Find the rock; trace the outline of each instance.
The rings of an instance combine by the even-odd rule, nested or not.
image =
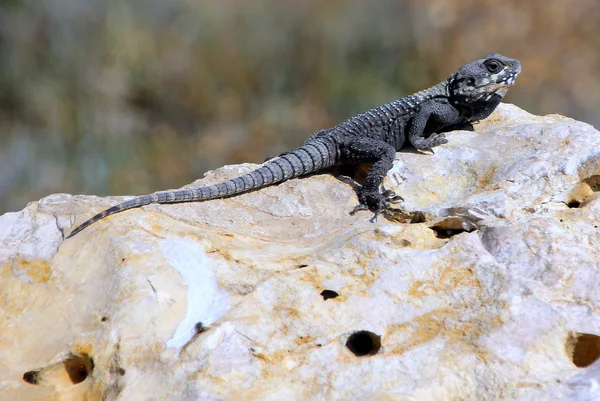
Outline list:
[[[0,216],[0,335],[0,394],[3,399],[114,399],[123,400],[314,399],[443,400],[448,399],[599,400],[600,342],[600,133],[589,125],[559,116],[535,117],[511,105],[503,105],[487,120],[477,125],[475,132],[459,131],[448,133],[449,143],[435,149],[434,155],[402,151],[384,184],[404,197],[403,211],[370,224],[370,212],[348,215],[357,202],[353,188],[328,174],[315,175],[225,200],[172,205],[152,205],[110,216],[64,242],[63,235],[97,212],[124,199],[58,194],[30,203],[23,211]],[[257,167],[249,164],[220,168],[192,185],[212,184]]]

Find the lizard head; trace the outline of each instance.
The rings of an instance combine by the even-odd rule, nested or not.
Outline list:
[[[521,71],[521,65],[519,61],[496,53],[487,55],[482,59],[463,65],[455,74],[451,75],[448,81],[448,86],[450,95],[455,101],[463,103],[484,102],[498,96],[501,98],[505,95],[509,87],[513,85],[517,77]]]

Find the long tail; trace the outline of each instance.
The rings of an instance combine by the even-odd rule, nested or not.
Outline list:
[[[229,197],[279,183],[298,176],[312,173],[331,166],[335,163],[335,155],[332,151],[331,144],[318,141],[312,141],[293,151],[285,153],[279,157],[270,160],[258,169],[247,174],[222,183],[209,186],[191,189],[157,192],[153,194],[136,197],[107,209],[89,219],[74,229],[66,238],[70,238],[94,223],[110,215],[126,210],[154,203],[162,204],[201,201]]]

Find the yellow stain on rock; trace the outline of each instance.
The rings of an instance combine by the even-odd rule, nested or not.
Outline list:
[[[493,166],[486,172],[480,176],[478,181],[477,186],[483,190],[490,186],[498,186],[498,182],[496,180],[494,176],[495,176],[497,168],[497,166]]]
[[[504,324],[499,313],[507,307],[506,303],[488,296],[482,291],[482,285],[473,265],[460,268],[452,267],[461,265],[460,261],[455,261],[451,259],[435,270],[441,270],[439,277],[428,280],[415,280],[409,290],[409,296],[416,298],[422,298],[426,296],[434,296],[440,293],[457,293],[462,292],[467,299],[480,305],[476,310],[469,306],[469,302],[462,301],[432,310],[402,324],[390,328],[389,336],[394,338],[394,345],[389,345],[394,354],[403,354],[411,349],[440,337],[451,344],[462,344],[472,349],[483,359],[487,357],[480,349],[476,340]]]
[[[408,291],[408,295],[412,298],[421,298],[431,294],[432,287],[426,282],[421,280],[415,280],[412,284]]]
[[[45,283],[50,279],[52,271],[48,261],[41,259],[29,259],[18,257],[12,261],[11,265],[14,276],[25,274],[29,282],[36,284]]]
[[[502,319],[497,315],[487,313],[485,307],[479,313],[464,319],[460,305],[455,305],[436,309],[416,317],[410,321],[397,326],[391,329],[397,333],[402,340],[394,346],[390,347],[395,354],[403,354],[411,349],[441,336],[449,343],[463,343],[473,345],[475,340],[503,324]],[[497,305],[501,308],[506,305]],[[486,355],[480,355],[483,359]]]
[[[449,261],[444,261],[444,267],[441,267],[441,273],[439,279],[425,280],[414,280],[407,293],[413,298],[420,298],[437,294],[442,294],[451,292],[460,287],[465,287],[478,289],[482,286],[475,274],[472,267],[456,268],[453,266],[461,266],[459,261],[453,262],[451,258]]]
[[[454,268],[451,266],[447,266],[442,272],[439,281],[439,290],[446,293],[454,290],[460,286],[473,287],[481,287],[481,284],[471,268]]]
[[[93,345],[90,343],[78,343],[73,346],[75,353],[79,354],[83,354],[87,355],[92,354],[93,349]]]

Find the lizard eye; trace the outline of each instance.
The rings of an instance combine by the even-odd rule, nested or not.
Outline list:
[[[468,86],[475,86],[475,79],[473,78],[469,78],[466,82]]]
[[[485,66],[490,73],[495,73],[499,72],[502,68],[502,64],[497,60],[493,59],[489,60],[486,60],[484,63]]]

